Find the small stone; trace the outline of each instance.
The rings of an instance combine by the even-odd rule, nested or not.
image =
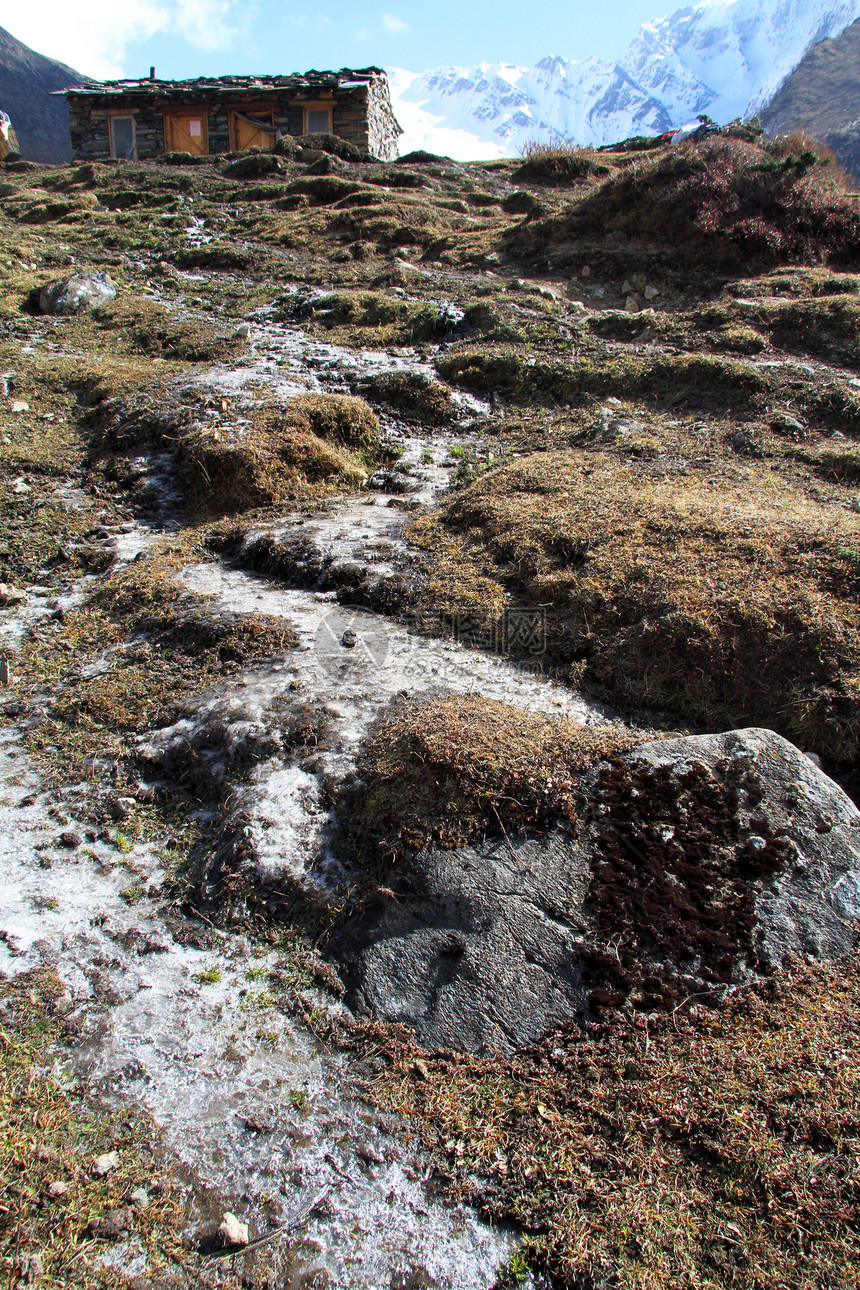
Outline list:
[[[625,309],[629,312],[638,312],[641,307],[641,301],[633,294],[627,296],[625,303]]]
[[[20,604],[26,602],[26,593],[22,590],[8,583],[0,582],[0,606],[10,606]]]
[[[249,1241],[249,1231],[248,1226],[231,1213],[227,1212],[223,1216],[222,1221],[218,1229],[218,1234],[222,1239],[225,1245],[240,1247],[247,1245]]]
[[[130,1201],[136,1208],[141,1210],[146,1208],[149,1204],[150,1199],[148,1194],[143,1187],[138,1187],[130,1194]]]
[[[235,329],[234,336],[238,339],[246,339],[250,336],[251,328],[248,323],[242,323]]]
[[[646,285],[643,292],[645,299],[649,301],[656,299],[660,295],[660,290],[650,285]]]
[[[341,638],[341,644],[347,648],[354,648],[358,640],[356,633],[350,630],[345,630]]]
[[[98,1177],[104,1176],[119,1165],[119,1157],[117,1152],[113,1151],[101,1155],[94,1160],[93,1167],[93,1173]]]
[[[83,838],[81,834],[72,829],[68,829],[59,835],[59,844],[68,849],[75,849],[79,847],[83,844]]]
[[[621,292],[622,296],[626,297],[634,293],[634,286],[630,281],[625,279],[622,285]]]
[[[122,1207],[114,1210],[102,1217],[92,1220],[89,1224],[89,1231],[93,1236],[103,1239],[118,1239],[130,1226],[133,1216],[131,1210],[126,1207]]]
[[[860,512],[860,494],[854,496],[851,505],[852,509],[856,512]]]
[[[5,656],[0,656],[0,685],[6,687],[10,685],[11,681],[11,675],[8,660]]]
[[[53,1014],[62,1017],[67,1015],[74,1010],[74,1001],[70,993],[64,992],[55,999],[52,1004],[51,1010]]]
[[[29,411],[29,404],[25,401],[17,400],[12,402],[11,409],[12,413],[19,414]]]
[[[61,1197],[67,1193],[69,1189],[69,1183],[63,1180],[55,1180],[48,1185],[48,1195],[56,1199]]]
[[[129,818],[135,806],[135,799],[131,797],[119,797],[112,802],[110,808],[110,812],[113,819],[118,822],[124,821]]]

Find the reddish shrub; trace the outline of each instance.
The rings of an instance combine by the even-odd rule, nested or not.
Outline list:
[[[785,155],[783,145],[759,144],[717,136],[647,155],[594,190],[563,217],[537,224],[521,234],[536,250],[565,239],[616,232],[629,238],[683,248],[685,259],[703,266],[727,268],[744,265],[825,260],[848,262],[860,259],[860,211],[841,186],[839,172],[811,148]]]

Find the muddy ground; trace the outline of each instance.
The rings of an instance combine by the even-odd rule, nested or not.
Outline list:
[[[384,166],[321,149],[204,161],[3,167],[0,326],[0,660],[2,683],[2,1039],[6,1056],[0,1250],[11,1284],[661,1287],[856,1285],[857,972],[808,942],[809,959],[681,977],[667,961],[632,970],[610,917],[584,986],[540,1027],[528,1016],[499,1051],[441,1024],[429,1049],[385,1007],[360,1008],[338,949],[346,927],[369,926],[432,845],[434,882],[445,892],[445,850],[462,857],[544,855],[603,793],[623,833],[623,791],[653,791],[621,758],[659,738],[762,726],[783,736],[856,797],[860,707],[857,523],[860,510],[860,223],[842,179],[810,151],[735,139],[652,154],[574,154],[468,166],[421,153]],[[40,314],[39,289],[70,273],[108,272],[116,298],[73,318]],[[216,1234],[225,1211],[250,1225],[248,1252],[234,1255]],[[768,834],[772,865],[751,869],[757,892],[786,858]],[[601,865],[630,865],[604,838]],[[711,810],[693,767],[694,812]],[[678,859],[656,878],[670,891]]]

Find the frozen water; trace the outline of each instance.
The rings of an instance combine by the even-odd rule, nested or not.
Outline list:
[[[286,1217],[330,1187],[326,1214],[313,1215],[301,1234],[312,1242],[302,1259],[328,1270],[334,1285],[366,1290],[390,1284],[392,1275],[421,1268],[451,1290],[488,1290],[511,1246],[512,1234],[480,1223],[467,1209],[445,1207],[426,1195],[427,1160],[394,1140],[383,1122],[354,1099],[345,1062],[323,1051],[276,1003],[266,987],[266,974],[277,967],[275,953],[252,953],[244,938],[217,934],[212,948],[196,949],[174,940],[153,897],[163,876],[157,855],[139,845],[126,857],[101,842],[69,854],[56,845],[59,828],[46,814],[51,804],[7,735],[0,748],[0,968],[14,974],[44,961],[54,966],[71,991],[84,1023],[81,1046],[69,1055],[111,1096],[140,1103],[164,1127],[170,1147],[261,1236],[271,1229],[266,1195]],[[121,895],[135,881],[146,894],[131,905]],[[265,1120],[270,1132],[248,1132],[245,1120]],[[295,775],[291,791],[303,791]]]

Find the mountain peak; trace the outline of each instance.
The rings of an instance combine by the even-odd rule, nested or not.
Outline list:
[[[55,163],[70,161],[71,155],[67,109],[64,100],[49,97],[52,91],[66,88],[71,85],[86,83],[88,79],[68,66],[37,53],[0,26],[0,108],[10,116],[24,157],[30,160]]]
[[[485,63],[469,68],[435,68],[412,79],[401,98],[432,116],[444,132],[468,132],[474,157],[483,149],[510,151],[535,138],[565,138],[578,144],[598,146],[627,136],[679,127],[705,112],[719,122],[755,114],[768,103],[814,43],[835,37],[860,17],[860,0],[706,0],[643,24],[617,64],[597,59],[570,60],[553,53],[527,68]],[[431,146],[426,134],[422,145]]]

